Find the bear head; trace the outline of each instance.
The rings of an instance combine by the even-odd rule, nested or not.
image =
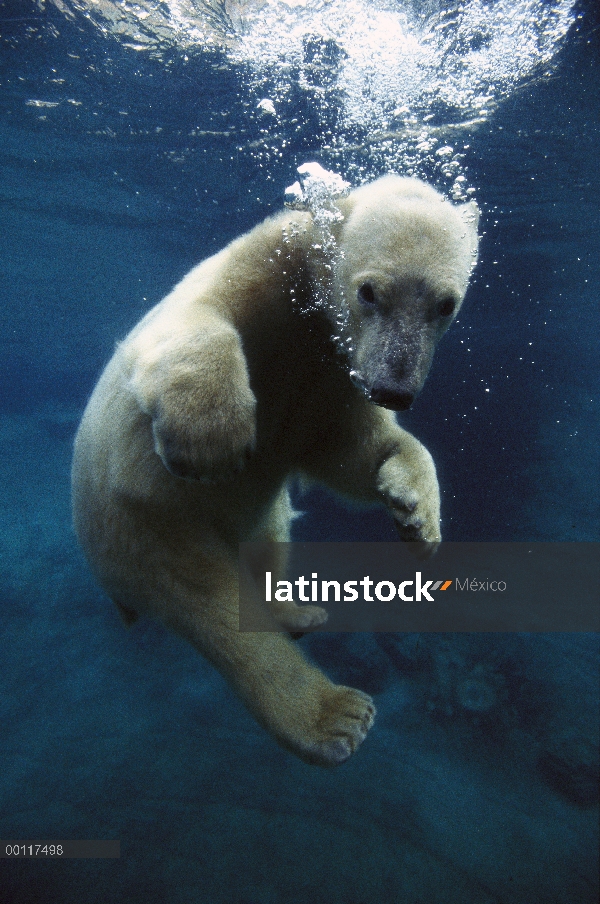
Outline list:
[[[343,309],[349,337],[351,375],[370,400],[392,410],[408,409],[425,382],[437,343],[455,317],[464,298],[470,275],[477,260],[479,211],[475,203],[453,204],[428,185],[418,180],[389,175],[358,189],[338,202],[343,218],[336,230],[337,257],[335,271],[334,308]]]

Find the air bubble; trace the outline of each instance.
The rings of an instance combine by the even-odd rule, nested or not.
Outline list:
[[[200,2],[122,3],[112,0],[91,4],[91,0],[80,0],[73,15],[90,16],[87,7],[94,5],[94,22],[104,33],[110,31],[128,47],[146,50],[169,65],[175,46],[183,59],[199,50],[221,48],[230,67],[238,67],[250,100],[246,107],[251,126],[241,133],[262,136],[262,144],[236,137],[234,142],[266,169],[273,163],[291,159],[291,147],[310,146],[325,166],[343,170],[358,185],[384,172],[427,173],[455,182],[462,163],[454,159],[454,170],[447,167],[454,152],[449,142],[461,143],[512,94],[529,80],[551,76],[556,54],[575,19],[576,0],[465,0],[460,5],[410,0],[264,0],[247,3]]]

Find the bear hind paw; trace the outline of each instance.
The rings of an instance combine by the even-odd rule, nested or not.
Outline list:
[[[345,762],[360,746],[374,722],[376,710],[371,697],[359,690],[342,686],[334,686],[328,695],[329,699],[324,701],[317,725],[318,741],[309,745],[301,757],[309,762],[323,766],[333,767]]]

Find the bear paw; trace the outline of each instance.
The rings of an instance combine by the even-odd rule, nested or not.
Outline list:
[[[206,482],[214,482],[233,478],[243,470],[253,453],[256,442],[255,400],[250,392],[249,397],[235,405],[221,405],[210,410],[196,411],[192,424],[186,419],[185,423],[178,422],[162,413],[153,419],[153,432],[155,452],[159,455],[165,466],[174,476]]]
[[[373,724],[376,711],[371,697],[361,691],[349,687],[330,685],[323,696],[313,731],[315,738],[300,754],[302,758],[310,763],[323,766],[336,766],[346,761],[360,746]]]
[[[435,551],[441,541],[440,520],[440,501],[438,484],[433,463],[428,453],[422,448],[423,455],[419,457],[419,467],[412,475],[403,460],[398,455],[388,459],[380,469],[378,486],[385,503],[390,509],[401,538],[410,544],[411,550],[419,557],[427,557]]]
[[[289,633],[306,632],[321,626],[327,621],[328,615],[327,611],[321,607],[310,605],[299,606],[294,603],[280,604],[276,607],[272,606],[272,613],[279,626]]]

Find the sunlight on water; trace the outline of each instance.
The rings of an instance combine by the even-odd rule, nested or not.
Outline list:
[[[488,119],[499,103],[532,79],[546,77],[566,33],[574,20],[574,0],[372,0],[178,0],[123,2],[107,0],[52,0],[65,14],[87,16],[106,34],[117,36],[127,47],[157,56],[176,47],[187,53],[219,48],[243,71],[255,130],[260,137],[248,148],[268,170],[271,161],[283,158],[310,131],[309,151],[343,171],[356,183],[387,170],[432,176],[460,200],[470,195],[461,165],[465,136]]]
[[[415,174],[432,173],[445,181],[454,197],[462,200],[469,194],[461,165],[461,153],[454,148],[455,135],[460,138],[488,118],[498,103],[530,78],[544,75],[573,19],[573,0],[548,4],[540,0],[468,0],[464,4],[436,2],[366,2],[362,0],[269,0],[256,15],[247,19],[238,44],[231,49],[232,57],[250,63],[254,90],[264,92],[279,117],[290,120],[298,90],[302,91],[316,132],[314,145],[330,163],[338,161],[355,182],[389,169]],[[271,154],[284,150],[271,143]],[[266,138],[273,124],[265,125]]]

